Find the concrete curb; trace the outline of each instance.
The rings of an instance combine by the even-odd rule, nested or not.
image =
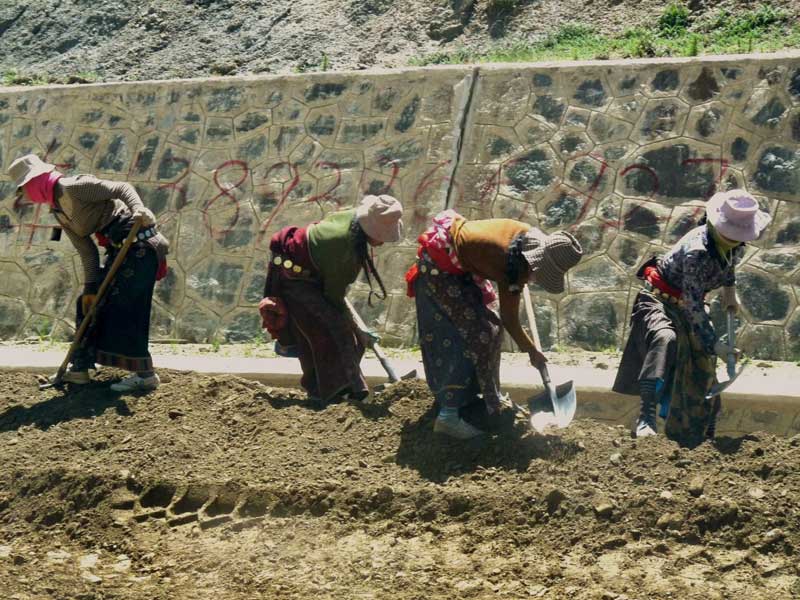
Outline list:
[[[723,395],[723,408],[718,427],[718,435],[740,436],[753,431],[764,431],[785,437],[800,433],[800,395],[794,382],[800,380],[800,367],[789,363],[777,363],[768,370],[751,364]],[[611,424],[630,425],[638,412],[638,398],[617,394],[611,391],[616,371],[589,366],[552,365],[550,369],[554,382],[574,381],[578,398],[578,418],[591,418]],[[298,387],[301,373],[298,361],[290,358],[262,358],[202,356],[154,355],[154,363],[160,368],[211,375],[234,375],[275,387]],[[53,373],[64,359],[61,352],[27,350],[16,347],[0,348],[0,370],[40,373]],[[530,365],[506,365],[501,367],[502,388],[516,402],[522,404],[543,389],[537,372]],[[362,360],[362,369],[369,384],[373,386],[388,381],[377,359]],[[421,362],[411,359],[394,359],[393,365],[400,376],[416,368],[419,377],[423,377],[424,369]]]

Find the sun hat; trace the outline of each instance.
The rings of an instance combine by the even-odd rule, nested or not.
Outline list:
[[[760,210],[758,201],[746,191],[741,189],[737,189],[724,192],[717,192],[707,203],[707,220],[721,235],[731,240],[739,242],[748,242],[758,239],[771,221],[771,217],[767,212]]]
[[[55,170],[57,166],[42,161],[36,154],[27,154],[13,161],[7,171],[14,181],[14,185],[17,189],[23,186],[31,180],[40,175],[45,173],[49,173]]]
[[[525,235],[521,253],[528,265],[530,272],[534,274],[534,281],[550,293],[557,294],[562,293],[565,288],[564,280],[566,272],[580,261],[583,253],[581,246],[577,239],[569,233],[562,231],[548,235],[533,226]]]
[[[356,209],[356,219],[364,231],[370,238],[382,242],[396,242],[401,239],[403,230],[402,215],[403,209],[401,203],[395,198],[389,195],[366,195]]]

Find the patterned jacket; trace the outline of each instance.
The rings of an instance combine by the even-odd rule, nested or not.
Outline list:
[[[658,267],[661,275],[668,283],[682,292],[683,307],[686,312],[694,334],[698,337],[706,353],[713,354],[717,337],[710,319],[705,310],[704,301],[706,293],[719,287],[735,285],[735,267],[741,260],[744,255],[744,244],[739,245],[730,252],[727,258],[721,256],[706,225],[702,225],[693,229],[683,236],[669,252],[658,260]]]

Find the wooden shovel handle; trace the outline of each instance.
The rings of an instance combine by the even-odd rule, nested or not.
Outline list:
[[[54,386],[60,383],[63,377],[89,326],[100,302],[103,298],[107,289],[113,281],[114,277],[124,261],[130,247],[136,240],[137,234],[142,225],[142,217],[135,217],[131,230],[117,254],[93,301],[78,328],[67,354],[57,372],[53,382]]]

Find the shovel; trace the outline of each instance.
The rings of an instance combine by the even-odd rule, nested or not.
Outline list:
[[[380,384],[373,389],[377,392],[383,391],[390,385],[396,383],[401,380],[407,380],[416,378],[417,374],[416,369],[413,370],[399,378],[379,344],[373,340],[372,336],[366,335],[369,346],[384,369],[389,379],[389,384]],[[358,329],[364,332],[370,331],[365,323],[353,306],[349,299],[345,298],[345,302],[351,314]]]
[[[130,247],[136,239],[137,234],[142,224],[141,218],[137,217],[134,221],[132,227],[121,248],[117,254],[92,303],[82,320],[71,345],[62,363],[51,382],[41,384],[38,389],[42,390],[63,385],[63,377],[75,353],[81,345],[84,337],[91,323],[94,319],[97,309],[105,294],[108,287],[114,279],[117,272],[124,261]]]
[[[728,351],[726,359],[726,364],[728,377],[727,381],[718,383],[712,387],[706,396],[708,400],[719,394],[729,387],[738,377],[744,369],[744,364],[737,371],[736,366],[735,339],[735,316],[733,310],[727,310],[727,340]]]
[[[537,432],[542,432],[549,427],[562,428],[568,426],[573,419],[576,411],[577,401],[573,382],[570,381],[555,387],[552,382],[546,365],[542,365],[540,372],[545,389],[543,393],[531,399],[529,403],[530,415],[530,424]],[[534,341],[535,346],[540,349],[541,345],[529,290],[526,284],[523,288],[523,295],[526,313]]]

